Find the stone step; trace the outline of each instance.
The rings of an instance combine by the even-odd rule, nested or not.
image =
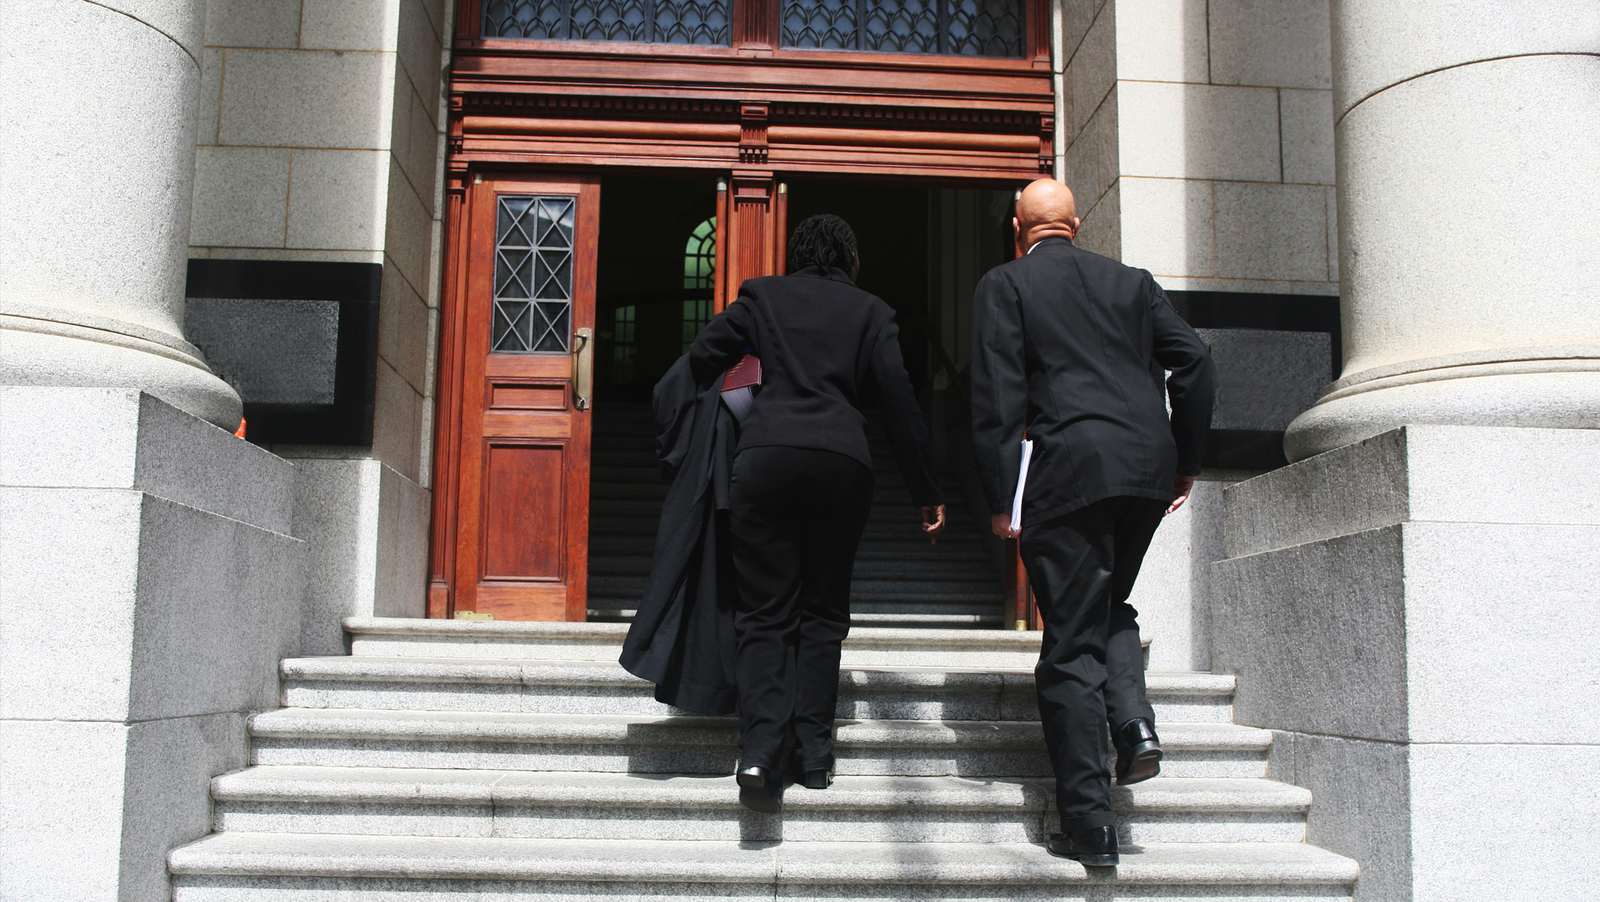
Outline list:
[[[668,493],[669,484],[657,476],[652,482],[641,479],[601,479],[590,476],[590,513],[627,513],[659,516],[663,500]],[[904,518],[908,516],[915,517],[917,512],[908,490],[894,488],[880,488],[873,492],[873,516]],[[961,502],[946,500],[947,515],[963,514],[967,511]]]
[[[880,553],[875,555],[858,554],[852,576],[859,580],[897,580],[905,576],[942,579],[947,577],[953,581],[980,583],[984,585],[998,584],[999,576],[993,573],[989,556],[978,553],[958,559],[947,559],[933,553],[921,559],[907,554]],[[590,592],[594,591],[597,577],[614,578],[647,578],[652,560],[650,553],[640,554],[591,554],[589,558]]]
[[[646,491],[655,488],[635,483],[620,483],[608,486],[592,486],[589,509],[591,517],[642,517],[659,520],[667,486],[659,486],[660,492]],[[909,523],[914,525],[920,522],[920,515],[907,496],[903,501],[875,497],[868,518],[869,524],[882,523]],[[946,504],[947,517],[950,524],[962,524],[970,522],[970,515],[962,504]],[[947,526],[952,530],[961,527]]]
[[[1040,843],[1056,829],[1051,780],[978,780],[954,777],[839,777],[826,792],[788,787],[782,816],[757,815],[738,804],[738,788],[730,777],[646,776],[628,774],[314,767],[255,767],[213,779],[216,831],[596,839],[828,842]],[[1300,842],[1304,835],[1310,791],[1265,780],[1160,778],[1130,787],[1114,787],[1112,801],[1122,842]]]
[[[1153,843],[1125,849],[1119,869],[1088,869],[1075,862],[1057,859],[1035,844],[895,843],[777,843],[703,840],[665,841],[348,836],[309,834],[222,833],[176,849],[169,856],[176,902],[266,902],[337,899],[341,902],[391,902],[396,898],[438,900],[470,897],[477,902],[515,902],[561,898],[720,900],[827,899],[844,902],[886,899],[1003,900],[1031,899],[1108,900],[1112,898],[1250,900],[1254,902],[1346,898],[1360,871],[1354,861],[1301,843]]]
[[[980,613],[968,608],[966,613],[947,613],[944,606],[918,603],[907,605],[872,605],[852,596],[851,622],[853,627],[887,627],[911,629],[952,629],[997,628],[1004,626],[1004,615],[993,612],[998,602],[985,606],[981,609],[991,613]],[[631,623],[637,614],[638,598],[607,598],[590,596],[586,610],[587,619],[592,622],[613,623]]]
[[[1002,597],[998,578],[975,580],[956,575],[943,579],[915,578],[920,575],[914,571],[869,572],[865,575],[858,569],[853,576],[851,587],[851,599],[866,602],[906,601],[916,603],[926,597],[931,604],[941,601],[996,602]],[[593,606],[593,597],[625,598],[637,600],[642,597],[648,585],[648,576],[604,570],[596,571],[591,568],[588,589]]]
[[[935,559],[957,560],[979,554],[987,555],[988,551],[982,542],[983,537],[974,533],[966,533],[964,538],[954,538],[957,534],[949,532],[942,536],[937,544],[931,543],[913,527],[911,531],[895,534],[864,534],[858,546],[858,556],[875,553],[928,553]]]
[[[731,717],[545,714],[351,709],[279,709],[250,717],[253,764],[597,772],[648,774],[732,774],[737,758],[737,722]],[[927,776],[1047,776],[1050,772],[1038,723],[1019,721],[840,720],[835,730],[837,770],[842,775]],[[1168,724],[1162,729],[1163,773],[1175,777],[1264,777],[1271,732],[1228,724]]]
[[[609,502],[629,500],[648,501],[653,504],[658,512],[669,488],[668,484],[660,479],[650,482],[639,480],[613,480],[603,481],[591,477],[590,489],[591,513],[597,509],[596,505],[602,501]]]
[[[591,486],[603,484],[614,485],[622,483],[642,483],[664,487],[668,484],[663,479],[659,465],[653,460],[648,464],[640,464],[632,466],[591,466],[590,478]]]
[[[392,618],[348,618],[343,623],[352,640],[352,653],[359,656],[380,656],[562,660],[616,661],[628,627],[619,623],[589,623],[486,621]],[[1040,632],[993,629],[910,630],[889,628],[855,628],[844,643],[843,661],[846,666],[926,666],[956,668],[1032,668],[1037,662],[1041,639]]]
[[[880,627],[890,627],[914,629],[944,629],[999,628],[1004,625],[1004,616],[996,613],[980,614],[947,614],[926,610],[900,611],[852,611],[851,619],[853,625]]]
[[[591,468],[650,468],[657,474],[655,478],[659,479],[661,471],[660,465],[653,451],[638,451],[632,450],[620,451],[607,449],[603,447],[594,447],[590,455]]]
[[[643,535],[654,536],[659,528],[659,514],[649,515],[597,511],[590,517],[590,535],[592,544],[603,548],[614,537]],[[924,545],[931,545],[921,532],[917,517],[912,512],[884,519],[870,518],[863,532],[863,540],[889,540],[916,541]],[[935,549],[952,545],[977,543],[984,537],[974,530],[950,528],[941,535]]]
[[[284,706],[300,708],[365,708],[385,710],[423,710],[619,714],[665,716],[673,711],[653,699],[654,684],[631,675],[616,663],[340,656],[290,659],[281,662]],[[920,667],[857,667],[842,668],[837,715],[849,719],[983,720],[1038,720],[1032,669],[985,670]],[[1151,672],[1146,675],[1148,692],[1162,730],[1170,723],[1230,723],[1233,676],[1180,672]]]
[[[993,568],[993,557],[980,541],[950,543],[943,539],[934,546],[918,533],[898,538],[867,537],[858,545],[857,560],[882,559],[964,562],[982,562],[986,567]],[[590,534],[590,550],[599,556],[622,555],[647,557],[653,554],[655,543],[655,532],[640,532],[631,533]]]

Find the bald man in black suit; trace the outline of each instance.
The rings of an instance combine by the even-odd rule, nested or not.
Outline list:
[[[1016,538],[1010,513],[1024,435],[1035,443],[1022,507],[1021,554],[1045,624],[1036,680],[1043,729],[1055,773],[1062,832],[1049,838],[1050,852],[1093,866],[1114,866],[1119,858],[1106,769],[1106,721],[1117,752],[1117,782],[1134,783],[1157,775],[1162,754],[1146,692],[1136,612],[1127,602],[1144,555],[1160,521],[1186,501],[1198,472],[1212,410],[1215,375],[1207,347],[1175,311],[1150,274],[1074,246],[1080,223],[1067,185],[1043,178],[1024,189],[1013,221],[1020,257],[987,273],[975,292],[972,385],[976,455],[996,534]]]

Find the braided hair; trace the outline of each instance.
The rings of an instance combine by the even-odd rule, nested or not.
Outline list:
[[[831,267],[849,272],[857,262],[858,254],[856,237],[848,224],[838,216],[831,214],[819,214],[806,218],[795,227],[789,239],[787,257],[787,272],[794,273],[809,266]]]

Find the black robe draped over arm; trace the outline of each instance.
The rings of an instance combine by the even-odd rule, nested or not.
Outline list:
[[[738,440],[738,426],[719,396],[724,374],[719,371],[697,384],[686,356],[680,358],[656,386],[653,403],[658,425],[657,453],[670,486],[662,510],[648,582],[620,654],[620,664],[631,673],[656,684],[655,698],[662,703],[700,714],[721,715],[735,711],[733,612],[738,590],[732,570],[727,522],[728,496],[732,462]]]

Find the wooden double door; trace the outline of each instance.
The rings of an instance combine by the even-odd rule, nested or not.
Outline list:
[[[441,342],[438,438],[428,614],[435,617],[487,617],[502,620],[585,620],[597,274],[601,179],[595,174],[480,174],[452,201],[446,306]],[[743,279],[777,272],[784,253],[786,191],[772,175],[730,172],[718,180],[713,310],[719,312]],[[620,228],[649,227],[639,223],[617,223]]]

